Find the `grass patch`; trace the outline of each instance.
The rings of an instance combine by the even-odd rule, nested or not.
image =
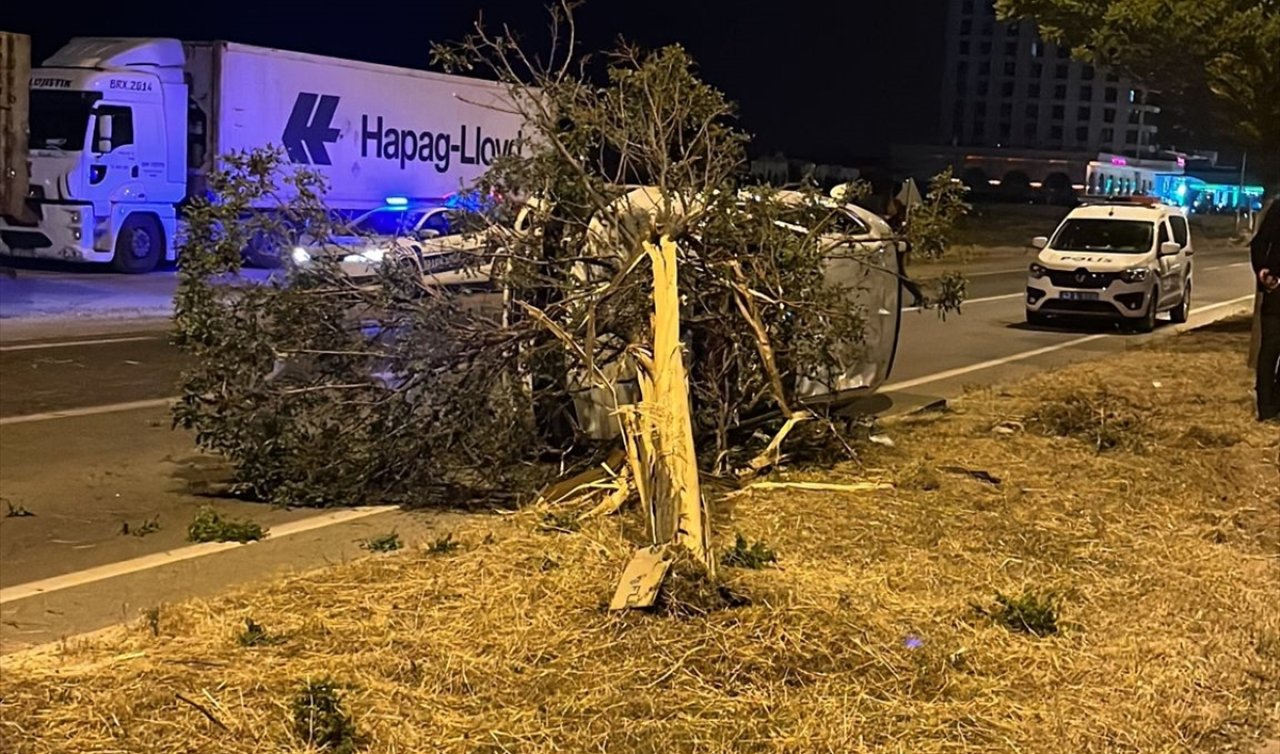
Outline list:
[[[224,518],[212,508],[203,507],[188,527],[188,541],[196,543],[213,542],[235,542],[244,543],[261,540],[265,535],[264,529],[255,522],[244,520],[234,520]]]
[[[269,646],[283,643],[284,637],[270,634],[267,629],[252,618],[245,618],[245,628],[237,634],[237,642],[240,646],[247,647]]]
[[[146,520],[140,524],[132,525],[127,521],[122,523],[120,532],[122,536],[129,536],[144,537],[159,531],[161,527],[158,520],[158,516]]]
[[[294,734],[310,747],[334,754],[354,754],[359,748],[358,733],[350,715],[345,711],[343,696],[338,686],[329,679],[305,682],[295,695],[291,703]]]
[[[400,537],[396,531],[392,532],[368,539],[361,543],[361,548],[371,552],[380,553],[392,552],[403,548],[403,544]]]
[[[1043,400],[1030,417],[1049,435],[1081,440],[1100,452],[1117,450],[1140,451],[1146,448],[1150,433],[1150,409],[1135,402],[1126,396],[1102,386],[1085,386],[1060,391]]]
[[[732,568],[740,568],[757,570],[776,563],[777,559],[776,553],[761,541],[757,541],[749,544],[745,537],[739,532],[736,536],[734,544],[724,552],[721,558],[721,565]]]
[[[973,606],[977,612],[1011,631],[1022,632],[1041,637],[1058,633],[1059,600],[1055,594],[1025,591],[1020,595],[1012,597],[996,592],[994,607]]]
[[[435,540],[427,546],[426,551],[428,554],[439,555],[451,553],[455,551],[461,547],[461,543],[453,539],[453,533],[451,532],[444,536]]]
[[[546,532],[571,533],[579,532],[582,527],[578,514],[572,511],[561,511],[553,510],[547,512],[542,519],[539,526],[540,530]]]
[[[1198,424],[1190,426],[1183,435],[1184,442],[1194,447],[1205,448],[1227,448],[1232,447],[1240,443],[1242,438],[1239,432],[1231,430],[1220,430]]]

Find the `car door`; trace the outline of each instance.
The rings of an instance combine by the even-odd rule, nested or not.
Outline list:
[[[1157,246],[1157,266],[1160,285],[1160,292],[1159,299],[1161,308],[1175,303],[1181,294],[1182,288],[1182,275],[1186,260],[1186,250],[1184,245],[1177,254],[1165,256],[1159,254],[1160,250],[1166,242],[1173,240],[1173,235],[1168,218],[1163,218],[1158,223]]]
[[[91,156],[88,182],[93,188],[93,195],[107,201],[122,193],[127,185],[139,180],[139,167],[134,135],[133,110],[127,105],[100,102],[94,109],[95,120],[89,152]]]

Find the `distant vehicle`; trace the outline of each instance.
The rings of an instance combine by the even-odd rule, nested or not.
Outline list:
[[[223,42],[187,42],[162,38],[76,38],[31,72],[29,120],[31,180],[27,201],[38,219],[33,225],[0,216],[0,254],[111,264],[122,273],[143,273],[174,257],[180,203],[207,190],[206,178],[222,155],[274,145],[283,146],[291,163],[319,172],[329,180],[328,205],[350,215],[377,207],[388,195],[438,201],[481,176],[496,157],[520,150],[523,121],[513,112],[506,87],[495,82]],[[263,243],[246,250],[250,263],[271,267],[282,261],[280,251]]]
[[[1173,323],[1184,323],[1189,316],[1193,284],[1193,247],[1187,218],[1181,209],[1142,198],[1085,200],[1085,204],[1069,213],[1051,237],[1036,237],[1031,243],[1041,251],[1029,268],[1025,303],[1027,323],[1038,325],[1057,317],[1090,317],[1114,319],[1139,332],[1151,332],[1155,327],[1158,313],[1168,312]]]
[[[476,269],[476,255],[486,246],[483,233],[461,233],[459,211],[448,205],[414,203],[402,198],[392,198],[382,206],[361,214],[325,241],[315,241],[294,247],[290,255],[291,264],[298,269],[314,268],[324,258],[336,260],[339,270],[355,284],[370,284],[376,280],[382,265],[391,264],[409,268],[427,285],[480,285],[488,282],[488,264]]]

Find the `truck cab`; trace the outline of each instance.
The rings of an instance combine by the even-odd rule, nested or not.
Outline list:
[[[146,273],[162,261],[175,259],[173,239],[177,231],[176,204],[186,196],[188,88],[184,76],[185,53],[180,41],[168,39],[79,39],[73,40],[31,74],[29,144],[31,182],[27,201],[37,222],[27,226],[14,219],[0,217],[0,254],[110,264],[124,273]]]

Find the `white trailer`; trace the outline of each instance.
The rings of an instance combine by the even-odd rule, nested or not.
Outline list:
[[[321,172],[330,183],[329,206],[338,211],[364,211],[392,197],[439,201],[479,178],[497,156],[519,148],[523,120],[513,112],[505,87],[494,82],[224,42],[186,42],[160,38],[76,38],[31,73],[30,120],[31,187],[26,202],[38,219],[33,226],[13,217],[0,217],[0,254],[113,264],[120,272],[147,272],[163,260],[173,260],[180,207],[185,199],[205,190],[205,179],[218,157],[235,151],[272,146],[284,149],[290,162]]]

